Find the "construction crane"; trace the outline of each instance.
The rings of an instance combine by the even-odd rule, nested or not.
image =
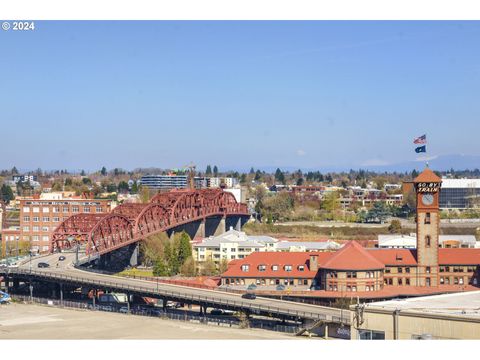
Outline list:
[[[184,166],[184,169],[188,170],[189,176],[188,174],[189,185],[191,189],[195,189],[195,185],[194,180],[196,172],[196,165],[192,162],[190,162],[190,164]]]

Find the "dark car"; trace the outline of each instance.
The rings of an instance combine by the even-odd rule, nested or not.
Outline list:
[[[38,268],[48,268],[50,265],[47,263],[42,262],[38,263]]]
[[[224,315],[224,311],[220,309],[212,309],[210,313],[212,315]]]
[[[67,258],[66,257],[62,255],[62,257],[61,255],[58,259],[59,261],[63,261]]]
[[[256,299],[256,295],[253,293],[247,293],[243,295],[242,294],[242,298],[252,300]]]

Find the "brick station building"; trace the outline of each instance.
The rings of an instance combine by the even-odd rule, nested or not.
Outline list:
[[[255,283],[257,290],[274,291],[276,286],[281,285],[288,286],[287,290],[292,293],[305,291],[310,296],[326,297],[331,298],[342,297],[346,294],[370,298],[418,295],[477,289],[480,285],[480,249],[450,248],[439,248],[440,219],[439,214],[439,193],[442,180],[427,168],[414,180],[417,197],[417,249],[368,249],[353,241],[348,242],[345,246],[336,252],[318,253],[254,253],[244,259],[231,262],[226,272],[222,274],[222,286],[243,288]]]

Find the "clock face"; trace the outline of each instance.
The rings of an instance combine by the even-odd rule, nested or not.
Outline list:
[[[422,202],[423,204],[428,206],[433,204],[434,200],[434,196],[431,194],[425,194],[423,195],[422,196]]]

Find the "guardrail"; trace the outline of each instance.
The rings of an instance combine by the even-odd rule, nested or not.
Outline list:
[[[157,289],[152,282],[152,287],[137,286],[103,279],[88,279],[69,275],[46,272],[35,270],[26,270],[25,269],[10,269],[10,274],[15,274],[40,277],[57,280],[61,280],[78,284],[83,284],[115,289],[143,294],[150,294],[168,298],[179,299],[197,303],[206,303],[215,306],[219,305],[235,309],[246,310],[258,315],[265,314],[288,316],[294,318],[299,318],[337,321],[347,324],[350,322],[350,318],[341,318],[334,315],[329,315],[313,312],[292,310],[275,306],[262,305],[251,302],[223,299],[217,297],[189,294],[182,292],[164,289],[160,289],[157,283]]]

